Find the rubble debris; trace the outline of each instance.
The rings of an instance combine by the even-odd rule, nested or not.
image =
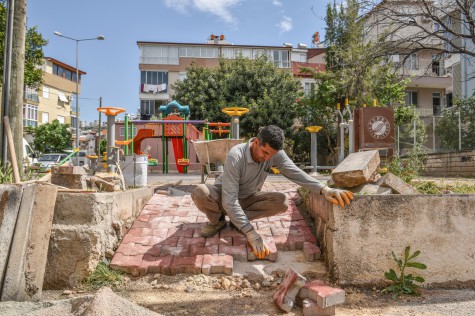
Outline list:
[[[316,244],[308,242],[304,242],[303,247],[304,254],[307,261],[312,262],[321,258],[321,251],[319,247]]]
[[[383,177],[376,182],[378,184],[383,187],[386,187],[391,188],[394,193],[399,194],[421,194],[418,190],[395,175],[391,173],[386,173]]]

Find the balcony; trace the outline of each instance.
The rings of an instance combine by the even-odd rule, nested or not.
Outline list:
[[[28,101],[32,101],[38,103],[39,101],[39,97],[37,93],[29,92],[24,92],[24,99]]]

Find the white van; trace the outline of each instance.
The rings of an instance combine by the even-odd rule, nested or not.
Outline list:
[[[24,167],[27,168],[30,166],[33,166],[34,163],[37,163],[37,157],[35,153],[33,151],[31,147],[27,141],[23,137],[23,155]]]

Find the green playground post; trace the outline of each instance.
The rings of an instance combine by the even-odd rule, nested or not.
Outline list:
[[[125,114],[125,118],[124,125],[125,134],[124,136],[126,141],[130,140],[129,139],[129,128],[128,124],[129,118],[128,114]],[[126,145],[125,148],[125,155],[128,155],[128,145]]]

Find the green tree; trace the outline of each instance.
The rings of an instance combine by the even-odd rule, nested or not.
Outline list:
[[[302,68],[301,73],[310,73],[316,80],[315,93],[303,98],[298,114],[299,120],[303,126],[315,125],[322,126],[323,130],[318,135],[318,153],[335,157],[335,148],[337,144],[338,122],[339,118],[335,108],[337,103],[343,104],[348,97],[351,110],[360,107],[364,104],[372,104],[373,99],[377,99],[380,105],[390,102],[402,102],[404,97],[408,80],[401,79],[393,70],[389,64],[383,63],[387,48],[386,44],[377,40],[371,41],[365,38],[364,20],[359,17],[359,2],[355,0],[349,0],[345,6],[339,6],[336,2],[327,5],[325,47],[326,72],[316,72],[310,68]],[[302,129],[294,134],[295,147],[299,148],[299,152],[309,152],[310,145],[308,133]]]
[[[245,107],[250,109],[249,113],[240,118],[240,128],[241,136],[249,138],[257,133],[260,127],[271,124],[277,125],[283,129],[287,137],[291,136],[293,123],[296,116],[295,110],[297,105],[296,101],[300,84],[290,73],[277,68],[264,53],[259,57],[253,60],[239,56],[235,59],[221,59],[217,68],[207,69],[194,65],[188,69],[187,79],[174,85],[175,97],[181,104],[190,104],[191,118],[196,119],[206,119],[212,122],[228,122],[231,118],[220,111],[223,107]]]
[[[458,150],[459,142],[459,115],[460,113],[461,127],[461,133],[462,149],[475,149],[475,97],[473,96],[468,98],[459,100],[455,100],[453,108],[446,108],[441,119],[437,124],[435,132],[438,137],[441,147],[447,150]]]
[[[72,139],[72,135],[68,129],[69,125],[65,124],[61,124],[58,120],[54,120],[50,123],[47,123],[39,126],[34,129],[34,138],[33,145],[35,150],[41,153],[59,153],[71,147]]]
[[[402,154],[416,151],[418,153],[425,151],[422,148],[427,139],[426,126],[424,122],[420,119],[416,106],[412,105],[410,106],[399,106],[395,108],[394,115],[395,125],[397,126],[396,135],[396,139],[399,143],[399,147]],[[414,122],[416,129],[416,143],[414,147]]]
[[[25,67],[24,82],[26,86],[37,88],[41,85],[42,79],[42,69],[37,66],[42,66],[42,60],[44,56],[43,52],[43,48],[47,43],[47,42],[38,31],[36,27],[28,28],[26,32],[25,51]],[[0,0],[0,81],[3,82],[3,76],[5,37],[6,16],[7,16],[5,0]]]

